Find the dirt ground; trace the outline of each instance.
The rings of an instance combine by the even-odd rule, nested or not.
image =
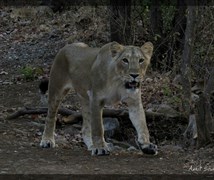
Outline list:
[[[163,174],[213,174],[214,170],[214,155],[212,146],[205,149],[195,150],[184,150],[176,146],[169,145],[161,146],[159,148],[159,154],[156,156],[152,156],[142,155],[140,151],[129,152],[127,151],[118,151],[114,152],[109,156],[93,157],[86,149],[82,142],[69,142],[64,139],[59,131],[71,128],[69,124],[65,126],[57,129],[57,138],[58,147],[51,149],[43,149],[39,147],[39,142],[41,139],[41,133],[43,129],[43,121],[39,118],[30,116],[26,116],[12,120],[5,120],[4,115],[12,112],[12,108],[20,107],[24,104],[31,102],[38,103],[38,89],[37,91],[38,82],[27,82],[20,85],[19,84],[2,86],[0,87],[1,95],[1,101],[0,138],[0,173],[3,174],[124,174],[147,174],[152,175]]]
[[[101,156],[99,157],[91,156],[82,142],[79,132],[79,125],[57,125],[56,138],[57,147],[53,149],[43,149],[39,147],[39,144],[44,126],[44,121],[45,117],[42,115],[28,115],[12,120],[6,120],[6,117],[20,108],[27,107],[40,107],[40,99],[38,87],[41,78],[37,76],[34,80],[26,81],[21,74],[20,69],[26,65],[33,65],[33,67],[42,67],[46,68],[51,63],[56,52],[65,42],[66,37],[68,37],[68,32],[66,35],[66,30],[62,31],[58,30],[56,31],[44,32],[45,27],[41,26],[36,31],[33,23],[25,19],[23,21],[19,21],[13,17],[7,17],[12,12],[7,9],[0,9],[3,22],[0,27],[0,45],[1,49],[0,58],[0,146],[0,175],[17,174],[77,174],[75,175],[86,174],[111,175],[115,174],[120,175],[117,179],[123,175],[133,175],[137,179],[133,174],[150,175],[203,175],[208,178],[213,178],[214,174],[214,148],[212,144],[205,148],[198,149],[185,149],[178,145],[171,143],[159,144],[159,154],[155,156],[150,156],[144,155],[138,150],[131,151],[120,149],[112,152],[110,156]],[[69,107],[75,110],[79,110],[79,103],[74,92],[69,97],[70,105]],[[39,31],[39,37],[31,35],[33,28],[35,35]],[[32,27],[31,29],[27,29],[29,22]],[[52,28],[49,23],[46,28]],[[198,179],[203,176],[194,176]],[[55,17],[54,21],[58,21],[57,17]],[[25,26],[22,29],[21,25]],[[54,26],[54,22],[51,22]]]

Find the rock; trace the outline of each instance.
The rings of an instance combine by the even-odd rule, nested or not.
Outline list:
[[[133,151],[137,151],[137,149],[133,146],[129,146],[131,147],[127,148],[127,150],[133,152]]]
[[[17,110],[15,109],[17,108],[10,108],[5,110],[7,111],[5,112],[12,113]]]
[[[103,122],[104,126],[104,129],[106,138],[111,138],[114,134],[116,129],[119,128],[119,122],[117,118],[104,118]]]
[[[1,70],[0,75],[8,75],[8,72],[4,71],[2,71]]]
[[[144,80],[148,83],[150,83],[154,80],[151,78],[147,78]]]
[[[100,168],[95,168],[94,171],[100,171]]]
[[[162,146],[161,149],[162,151],[166,151],[179,152],[183,152],[184,151],[182,147],[175,145],[164,145],[166,146]]]
[[[42,136],[43,133],[40,131],[38,131],[34,134],[37,136]]]
[[[180,74],[179,74],[177,75],[176,75],[172,82],[172,84],[177,85],[181,85],[182,83],[182,78]]]
[[[73,136],[81,132],[76,128],[73,126],[66,126],[63,132],[65,133],[63,134],[70,134],[68,135]]]
[[[164,104],[156,105],[158,104],[151,104],[148,106],[150,106],[148,110],[147,108],[147,112],[150,113],[155,113],[161,115],[163,115],[167,117],[172,118],[179,117],[180,115],[180,113],[173,109],[170,105]]]
[[[47,94],[40,94],[40,103],[42,107],[47,107],[48,104],[47,99]]]
[[[78,124],[74,124],[71,126],[78,130],[81,130],[82,129],[82,125]]]
[[[191,89],[191,91],[197,94],[198,94],[203,91],[204,85],[204,81],[200,80],[198,80],[198,81]]]
[[[55,136],[55,138],[56,144],[60,145],[64,145],[69,143],[66,138],[67,137],[65,137],[61,135],[59,135]]]
[[[118,141],[114,139],[108,139],[108,142],[112,143],[114,145],[114,149],[115,147],[119,147],[123,149],[127,149],[131,147],[132,145],[129,144],[129,143],[121,141]]]
[[[199,96],[197,94],[191,93],[191,98],[193,102],[197,102],[199,100]]]
[[[50,7],[46,6],[39,6],[35,8],[36,10],[36,12],[35,12],[37,16],[41,16],[42,18],[42,16],[51,17],[53,15],[53,11]]]
[[[50,30],[50,29],[47,25],[43,24],[42,23],[39,27],[39,30],[43,32],[51,31]]]
[[[12,85],[14,83],[9,81],[5,81],[1,84],[4,85]]]
[[[104,118],[104,123],[103,121],[104,125],[104,130],[106,131],[113,130],[119,127],[119,122],[117,118]]]
[[[125,149],[117,145],[116,145],[114,146],[113,146],[112,150],[115,151],[121,151]]]
[[[46,16],[47,17],[51,17],[53,15],[53,11],[47,6],[39,6],[33,7],[27,6],[25,7],[21,7],[13,8],[11,14],[10,12],[10,17],[13,18],[21,17],[23,18],[38,17],[42,17]]]
[[[191,138],[196,139],[198,137],[197,133],[197,129],[196,118],[195,114],[191,114],[189,117],[189,121],[188,121],[189,123],[186,130],[185,130],[184,134],[183,134],[185,138],[189,139],[193,139]]]

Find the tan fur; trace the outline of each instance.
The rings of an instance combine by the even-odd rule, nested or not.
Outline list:
[[[54,147],[55,145],[54,134],[57,109],[62,99],[72,87],[74,88],[80,98],[82,105],[83,124],[82,131],[83,139],[88,148],[92,150],[92,154],[96,153],[100,154],[102,150],[108,151],[108,146],[104,139],[104,135],[102,115],[102,110],[105,105],[109,105],[119,101],[124,101],[128,103],[130,119],[137,131],[139,144],[150,144],[149,138],[149,134],[146,122],[144,111],[141,100],[141,92],[140,88],[132,89],[125,88],[125,83],[135,80],[137,82],[141,82],[145,74],[151,58],[153,50],[153,45],[149,42],[145,43],[142,47],[128,46],[124,46],[114,42],[107,44],[100,48],[92,48],[83,43],[77,43],[69,44],[60,50],[55,59],[50,73],[49,94],[48,104],[49,108],[44,134],[40,145],[45,148],[49,143],[49,146]],[[131,75],[139,75],[134,79]]]

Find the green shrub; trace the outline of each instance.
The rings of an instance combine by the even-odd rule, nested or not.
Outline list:
[[[43,69],[39,67],[26,66],[20,69],[22,70],[20,70],[21,74],[25,77],[23,78],[27,81],[31,81],[34,80],[43,74],[44,74],[44,73]]]
[[[21,73],[24,77],[25,80],[34,80],[34,69],[30,66],[25,66],[27,67],[23,67],[21,70]]]

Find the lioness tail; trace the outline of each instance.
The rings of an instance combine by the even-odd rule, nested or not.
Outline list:
[[[45,79],[47,80],[42,80],[39,85],[40,95],[41,95],[40,100],[42,106],[47,106],[47,97],[46,93],[48,89],[49,80]]]
[[[45,79],[47,80],[42,80],[39,85],[40,93],[42,94],[46,94],[46,93],[48,89],[49,80]]]

